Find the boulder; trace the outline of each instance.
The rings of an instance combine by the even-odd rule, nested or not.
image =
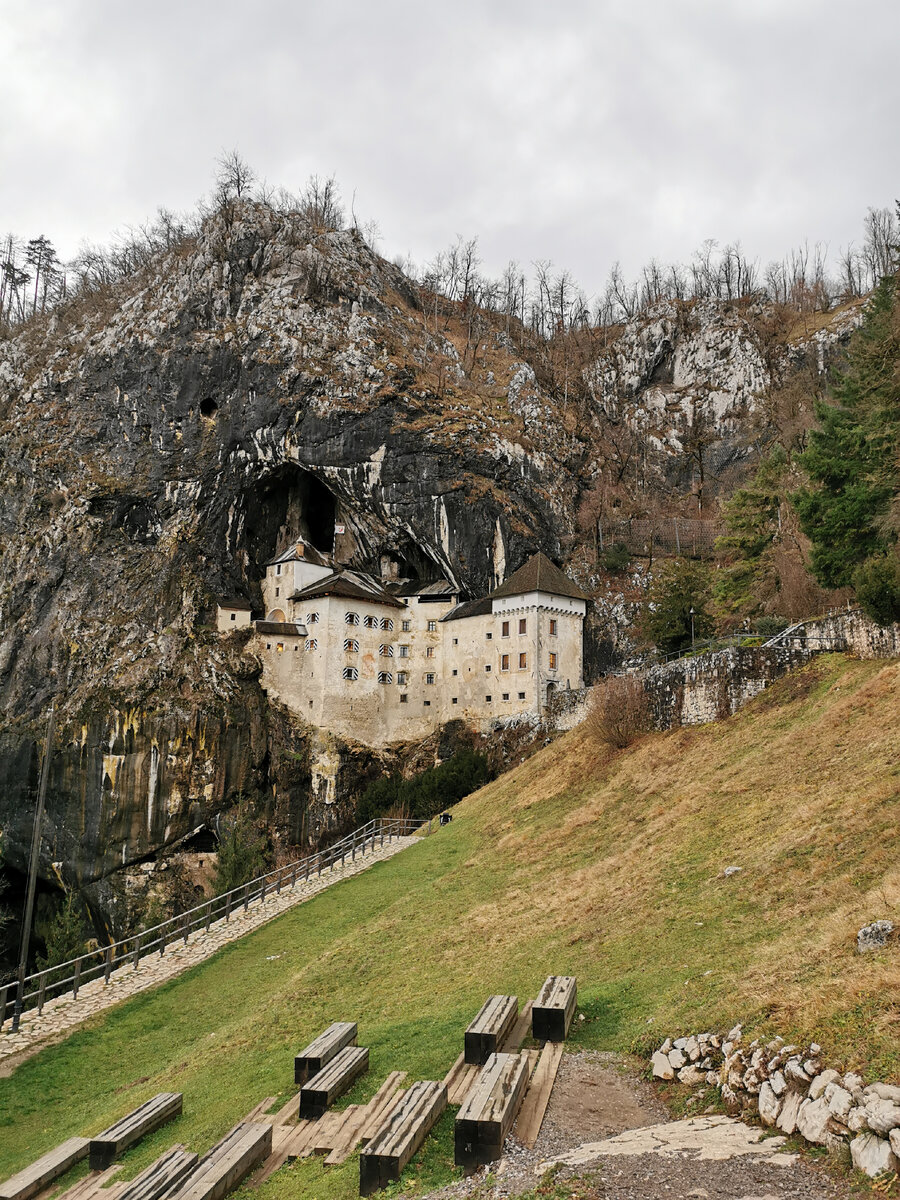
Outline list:
[[[900,1170],[900,1162],[887,1141],[871,1133],[859,1136],[850,1143],[851,1157],[855,1168],[874,1178],[884,1172]]]
[[[867,1101],[873,1097],[900,1104],[900,1087],[882,1083],[873,1083],[864,1089],[864,1095]]]
[[[769,1126],[775,1125],[782,1107],[782,1102],[772,1088],[770,1082],[766,1081],[761,1086],[758,1099],[759,1116],[763,1124]]]
[[[851,1132],[860,1133],[868,1130],[864,1106],[856,1106],[851,1108],[846,1119],[847,1126]]]
[[[900,1105],[889,1100],[876,1098],[867,1100],[864,1109],[867,1123],[870,1129],[876,1133],[886,1135],[894,1128],[900,1127]]]
[[[797,1128],[797,1120],[800,1107],[805,1098],[798,1092],[790,1091],[785,1095],[776,1124],[777,1128],[786,1134],[793,1134]]]
[[[685,1065],[687,1061],[685,1054],[679,1049],[674,1049],[668,1053],[668,1060],[670,1064],[676,1071]]]
[[[698,1061],[701,1057],[701,1053],[700,1046],[697,1039],[693,1037],[689,1037],[682,1048],[692,1063]]]
[[[692,1086],[706,1085],[706,1073],[691,1064],[683,1068],[678,1072],[677,1077],[680,1082]]]
[[[900,1161],[900,1129],[895,1129],[890,1132],[889,1139],[889,1143],[894,1154]]]
[[[670,1063],[668,1057],[663,1053],[658,1051],[653,1054],[651,1061],[652,1071],[653,1077],[665,1080],[672,1080],[674,1077],[674,1071]]]
[[[769,1076],[769,1083],[774,1093],[777,1097],[781,1097],[784,1093],[787,1087],[787,1083],[784,1075],[780,1070],[776,1070]]]
[[[846,1122],[852,1107],[852,1096],[847,1090],[835,1083],[831,1083],[825,1088],[823,1096],[832,1116],[842,1122]],[[813,1093],[811,1087],[809,1095]]]
[[[673,1046],[672,1040],[667,1038],[662,1045],[659,1052],[666,1055],[672,1050]]]
[[[810,1082],[810,1075],[806,1072],[798,1059],[792,1058],[786,1064],[784,1068],[785,1076],[792,1082],[800,1085],[805,1088]]]
[[[818,1100],[824,1093],[829,1084],[839,1081],[841,1077],[838,1071],[828,1069],[817,1075],[811,1084],[809,1091],[809,1098],[812,1100]]]
[[[882,948],[886,946],[894,929],[893,923],[888,920],[878,920],[859,929],[857,936],[857,952],[863,953]]]
[[[829,1128],[830,1113],[824,1098],[814,1100],[806,1099],[800,1104],[797,1117],[797,1130],[806,1140],[820,1145],[831,1146],[839,1144],[839,1140]]]
[[[739,1023],[727,1034],[727,1040],[733,1044],[739,1044],[742,1039],[742,1027]]]

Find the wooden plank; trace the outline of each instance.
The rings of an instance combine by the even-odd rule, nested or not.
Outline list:
[[[357,1022],[334,1022],[295,1057],[295,1068],[294,1081],[298,1087],[318,1073],[347,1046],[357,1044]]]
[[[575,1011],[577,1000],[577,977],[557,976],[550,976],[546,980],[532,1007],[532,1028],[534,1040],[560,1042],[565,1040]]]
[[[264,1099],[256,1105],[241,1119],[241,1123],[250,1123],[258,1121],[262,1118],[267,1116],[267,1111],[275,1102],[277,1098],[273,1096]]]
[[[516,996],[495,995],[488,998],[482,1008],[467,1028],[464,1035],[464,1056],[467,1064],[482,1065],[493,1052],[494,1054],[516,1021],[518,1013],[518,1000]]]
[[[443,1081],[448,1090],[448,1095],[466,1066],[464,1057],[464,1053],[461,1053],[445,1076]]]
[[[339,1165],[350,1155],[357,1144],[362,1127],[367,1118],[366,1106],[362,1105],[348,1107],[347,1111],[348,1115],[339,1131],[333,1148],[325,1160],[325,1165]]]
[[[343,1120],[344,1112],[328,1112],[316,1122],[316,1133],[311,1145],[312,1154],[326,1154],[331,1152],[337,1139],[338,1130]]]
[[[447,1105],[447,1089],[443,1082],[421,1080],[404,1093],[402,1102],[394,1107],[360,1155],[360,1194],[365,1196],[399,1179],[404,1168],[421,1146]]]
[[[506,1053],[519,1052],[523,1041],[530,1031],[533,1002],[528,1001],[503,1043],[498,1049]]]
[[[288,1148],[296,1127],[273,1124],[272,1152],[251,1180],[248,1186],[252,1188],[258,1188],[288,1160]]]
[[[373,1108],[361,1132],[360,1141],[365,1146],[376,1131],[387,1114],[392,1111],[402,1100],[404,1092],[391,1090],[384,1097],[377,1107]],[[393,1088],[399,1088],[406,1076],[406,1072],[394,1072]]]
[[[56,1200],[87,1200],[99,1193],[104,1184],[123,1168],[121,1164],[116,1164],[102,1172],[92,1171],[84,1178],[56,1198]]]
[[[239,1123],[210,1151],[176,1192],[166,1200],[219,1200],[235,1187],[261,1162],[271,1154],[273,1126],[260,1123]]]
[[[504,1140],[515,1120],[527,1084],[528,1060],[520,1055],[494,1054],[488,1059],[457,1116],[454,1134],[456,1164],[468,1169],[483,1165],[500,1157]]]
[[[321,1071],[304,1084],[300,1092],[299,1119],[314,1119],[323,1115],[333,1102],[348,1091],[356,1079],[368,1070],[369,1051],[366,1047],[347,1046]]]
[[[460,1074],[454,1084],[453,1089],[449,1094],[449,1104],[463,1104],[480,1073],[480,1066],[465,1064],[464,1069]]]
[[[533,1148],[537,1140],[561,1060],[564,1046],[561,1042],[547,1042],[542,1050],[537,1068],[521,1107],[515,1129],[517,1139],[529,1149]]]
[[[182,1145],[175,1145],[165,1152],[133,1180],[117,1187],[118,1200],[157,1200],[177,1187],[197,1165],[199,1158],[197,1154],[189,1151]],[[112,1189],[106,1189],[103,1200],[111,1200]]]
[[[90,1166],[92,1170],[106,1169],[116,1157],[147,1134],[154,1131],[182,1112],[183,1097],[182,1093],[160,1093],[137,1108],[89,1141]]]
[[[273,1125],[296,1125],[298,1121],[300,1095],[299,1091],[289,1099],[275,1114],[273,1120]]]
[[[90,1139],[83,1137],[73,1137],[62,1143],[1,1184],[0,1185],[0,1200],[28,1200],[89,1154]]]

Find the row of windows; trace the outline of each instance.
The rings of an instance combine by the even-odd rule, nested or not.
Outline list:
[[[348,638],[343,641],[343,651],[350,653],[359,653],[358,639]],[[394,657],[394,647],[389,644],[382,644],[379,648],[379,656],[384,657]],[[548,658],[548,670],[558,670],[558,652],[550,652]],[[510,670],[510,655],[504,653],[501,657],[500,670],[504,672]],[[528,657],[527,652],[523,652],[518,655],[518,669],[527,669],[528,663]],[[316,651],[318,647],[318,638],[306,639],[305,646],[305,651]],[[409,658],[409,647],[401,644],[398,648],[398,658]],[[426,682],[434,683],[434,675],[430,672],[426,677]],[[492,669],[491,664],[485,664],[485,672],[489,673]],[[283,643],[278,643],[279,649],[283,649]],[[458,671],[454,668],[452,675],[457,675]],[[270,642],[266,648],[272,648]],[[433,657],[430,653],[426,657]]]
[[[395,627],[393,619],[384,617],[366,616],[363,620],[364,627],[374,629],[393,631]],[[353,611],[346,611],[344,618],[346,624],[356,626],[360,624],[359,614]],[[305,623],[309,625],[319,623],[319,612],[311,612],[306,614]],[[510,637],[510,620],[503,620],[501,628],[501,637]],[[518,622],[518,631],[521,636],[527,634],[527,618],[521,618]],[[549,623],[549,636],[557,636],[558,630],[558,623],[556,619],[551,619]],[[427,620],[427,632],[437,632],[437,620]],[[411,620],[403,619],[401,623],[401,631],[410,632],[412,624]],[[485,634],[487,641],[492,639],[493,635],[490,631]],[[454,645],[459,640],[454,638]]]
[[[393,619],[385,617],[380,619],[373,616],[366,616],[363,620],[364,627],[372,629],[380,628],[381,630],[394,631],[394,623]],[[358,626],[360,622],[359,614],[353,611],[346,611],[344,617],[345,624],[353,626]],[[307,623],[311,622],[309,618],[314,616],[318,621],[318,614],[309,614],[307,618]],[[409,622],[404,622],[404,627],[408,626]]]

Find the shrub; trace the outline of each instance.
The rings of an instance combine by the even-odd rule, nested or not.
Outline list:
[[[37,969],[43,971],[74,959],[86,951],[85,925],[82,905],[77,901],[74,893],[70,891],[66,896],[64,902],[58,906],[53,914],[38,931],[44,942],[44,954],[36,956]],[[64,971],[51,977],[52,982],[63,977]]]
[[[624,573],[630,565],[632,556],[625,544],[621,542],[615,542],[603,551],[601,557],[601,562],[605,570],[614,574]]]
[[[648,699],[641,679],[634,676],[610,676],[595,687],[586,722],[589,733],[598,743],[618,749],[627,747],[639,736],[651,729],[651,717]]]
[[[249,809],[241,806],[219,841],[215,883],[216,894],[220,895],[253,880],[266,872],[272,866],[272,853],[266,834],[257,827]]]
[[[706,607],[710,600],[711,584],[710,568],[705,564],[686,559],[673,559],[665,562],[654,571],[640,623],[641,634],[666,652],[679,650],[691,645],[693,623],[693,639],[700,640],[710,637],[714,628],[714,622]]]
[[[493,777],[486,757],[470,749],[464,749],[438,765],[420,772],[409,779],[403,779],[399,774],[383,777],[368,786],[363,793],[357,806],[358,818],[364,822],[378,816],[402,812],[412,818],[427,819],[435,815],[486,783]]]
[[[900,620],[900,559],[896,551],[870,557],[855,570],[853,577],[853,583],[859,603],[865,613],[879,625],[886,626]]]

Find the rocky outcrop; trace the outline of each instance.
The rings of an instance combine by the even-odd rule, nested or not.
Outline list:
[[[813,1043],[805,1047],[787,1044],[780,1037],[764,1043],[757,1039],[745,1045],[742,1028],[738,1025],[725,1036],[709,1032],[666,1040],[651,1057],[651,1074],[657,1079],[718,1088],[731,1114],[757,1114],[761,1122],[786,1134],[797,1134],[813,1144],[832,1147],[848,1144],[854,1165],[871,1176],[900,1169],[900,1087],[879,1082],[867,1085],[856,1072],[842,1072],[824,1065],[821,1045]]]

